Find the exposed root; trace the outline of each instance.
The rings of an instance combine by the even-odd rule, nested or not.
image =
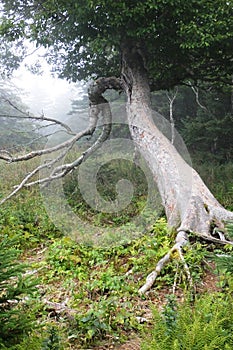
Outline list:
[[[146,279],[146,283],[139,289],[139,294],[145,294],[153,285],[156,279],[164,267],[171,259],[174,252],[177,252],[185,270],[189,282],[192,287],[193,283],[189,268],[185,261],[182,251],[182,248],[188,243],[188,239],[187,232],[191,233],[191,231],[180,228],[177,235],[174,246],[170,250],[164,257],[160,259],[156,266],[155,270],[154,270],[148,275]],[[233,246],[233,241],[227,239],[223,230],[219,227],[215,227],[212,232],[207,234],[203,233],[193,232],[193,234],[205,240],[215,243],[224,245],[228,244]],[[175,281],[173,287],[173,292],[176,287],[176,282],[177,276],[176,274]]]
[[[220,238],[214,237],[210,234],[206,234],[195,232],[194,234],[199,237],[203,239],[204,240],[211,242],[220,244],[224,245],[229,244],[229,245],[233,245],[233,241],[229,240],[226,239],[224,233],[223,233],[216,228],[213,232],[212,234],[213,234],[217,232]]]
[[[156,279],[165,265],[170,261],[173,253],[177,252],[180,258],[184,265],[188,278],[191,284],[191,275],[188,267],[184,260],[184,258],[182,252],[182,248],[188,243],[188,239],[187,232],[183,231],[179,231],[176,238],[175,243],[174,245],[166,255],[161,259],[159,261],[156,266],[155,270],[150,273],[147,277],[146,279],[146,283],[139,289],[139,294],[145,294],[153,285]]]

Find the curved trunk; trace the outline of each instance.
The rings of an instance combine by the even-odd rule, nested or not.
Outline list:
[[[141,49],[127,43],[122,49],[122,75],[120,81],[113,77],[105,79],[100,78],[94,83],[93,88],[89,92],[89,96],[91,104],[95,111],[96,104],[101,103],[102,99],[101,95],[107,89],[112,88],[118,90],[124,90],[127,95],[127,113],[129,126],[132,138],[139,151],[142,155],[151,170],[154,180],[158,187],[167,218],[168,224],[173,228],[177,230],[177,234],[174,246],[170,250],[157,264],[154,271],[147,277],[146,282],[139,290],[140,293],[145,293],[153,284],[156,278],[165,264],[170,260],[174,251],[176,251],[183,262],[184,267],[191,283],[191,276],[182,254],[182,248],[188,241],[188,233],[191,232],[205,239],[223,244],[227,243],[233,245],[232,241],[226,239],[223,230],[225,221],[233,220],[233,213],[224,209],[209,190],[198,174],[181,156],[174,146],[163,134],[155,124],[152,115],[152,111],[150,107],[150,89],[147,77],[147,71],[144,65],[145,61]]]
[[[123,48],[123,62],[122,75],[128,99],[127,106],[127,114],[131,135],[140,152],[148,163],[158,187],[169,225],[178,231],[193,232],[197,233],[203,236],[210,237],[213,227],[223,228],[223,221],[233,219],[233,213],[224,209],[211,193],[198,174],[192,167],[185,162],[176,149],[157,127],[152,118],[152,112],[150,106],[150,90],[143,58],[137,50]]]

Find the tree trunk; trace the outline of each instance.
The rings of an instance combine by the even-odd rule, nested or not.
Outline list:
[[[152,286],[156,278],[165,264],[170,260],[173,252],[177,251],[178,255],[183,262],[189,279],[191,279],[189,271],[182,254],[182,248],[188,241],[188,234],[191,232],[207,240],[224,244],[229,244],[233,245],[233,242],[227,239],[224,234],[224,225],[226,221],[233,220],[233,213],[223,208],[206,186],[198,174],[181,156],[173,144],[168,140],[154,123],[150,102],[150,88],[147,75],[147,71],[145,67],[145,60],[140,49],[127,43],[122,49],[122,72],[120,82],[116,87],[110,84],[116,90],[124,90],[127,96],[127,112],[128,122],[132,138],[139,151],[147,163],[160,193],[169,226],[177,231],[177,234],[174,246],[170,250],[158,263],[155,269],[147,278],[144,286],[140,288],[139,292],[144,293]],[[109,88],[109,84],[103,86],[101,78],[95,82],[95,93],[97,97]],[[113,78],[108,78],[112,81]]]
[[[128,99],[127,106],[127,114],[131,135],[140,152],[147,162],[152,172],[155,181],[158,187],[166,213],[168,224],[179,231],[194,232],[206,237],[210,237],[214,226],[223,230],[224,221],[233,219],[233,213],[224,209],[211,193],[198,174],[192,167],[185,162],[174,146],[160,131],[155,124],[152,118],[152,112],[150,106],[150,90],[147,76],[147,72],[144,66],[144,61],[137,50],[123,48],[123,63],[122,74]]]

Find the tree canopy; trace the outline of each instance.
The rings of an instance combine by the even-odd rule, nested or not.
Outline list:
[[[101,0],[69,1],[59,0],[31,1],[11,0],[2,2],[2,16],[0,30],[3,40],[19,43],[21,38],[26,38],[48,48],[47,58],[54,63],[54,70],[58,72],[60,76],[74,81],[92,77],[109,76],[114,75],[119,76],[121,67],[121,46],[127,44],[133,45],[140,51],[144,58],[145,66],[149,74],[151,90],[155,90],[172,87],[188,79],[197,80],[205,80],[215,84],[230,84],[232,80],[232,70],[233,24],[232,20],[233,10],[233,0],[192,0],[188,1],[182,0],[147,0],[139,1],[129,0],[119,1]]]

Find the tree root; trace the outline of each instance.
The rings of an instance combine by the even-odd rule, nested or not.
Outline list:
[[[146,283],[139,289],[139,294],[145,294],[153,285],[156,279],[165,265],[170,261],[173,253],[177,252],[183,264],[189,280],[192,285],[192,280],[190,272],[188,266],[185,262],[183,255],[182,250],[183,247],[188,244],[189,240],[188,239],[187,232],[182,230],[183,231],[179,231],[176,237],[175,244],[165,256],[159,260],[154,271],[153,271],[148,275],[146,279]]]
[[[156,266],[155,270],[154,270],[148,275],[146,279],[146,283],[138,290],[139,294],[145,294],[153,285],[156,279],[164,267],[171,259],[173,252],[177,252],[185,270],[189,282],[192,287],[193,283],[189,268],[185,260],[182,252],[182,248],[189,242],[188,237],[188,231],[180,229],[177,234],[174,246],[170,250],[164,257],[160,259]],[[215,227],[212,233],[207,235],[202,233],[193,233],[197,236],[203,239],[211,242],[220,244],[224,245],[228,244],[233,245],[233,241],[227,240],[223,231]],[[219,238],[212,236],[217,234]],[[173,289],[176,288],[176,280]]]
[[[206,234],[195,232],[194,234],[199,237],[203,239],[204,240],[215,243],[224,245],[229,244],[229,245],[233,245],[233,241],[229,240],[227,240],[223,232],[217,228],[216,227],[213,231],[213,233],[211,234],[206,235]],[[212,236],[217,233],[219,236],[219,238],[215,237]]]

